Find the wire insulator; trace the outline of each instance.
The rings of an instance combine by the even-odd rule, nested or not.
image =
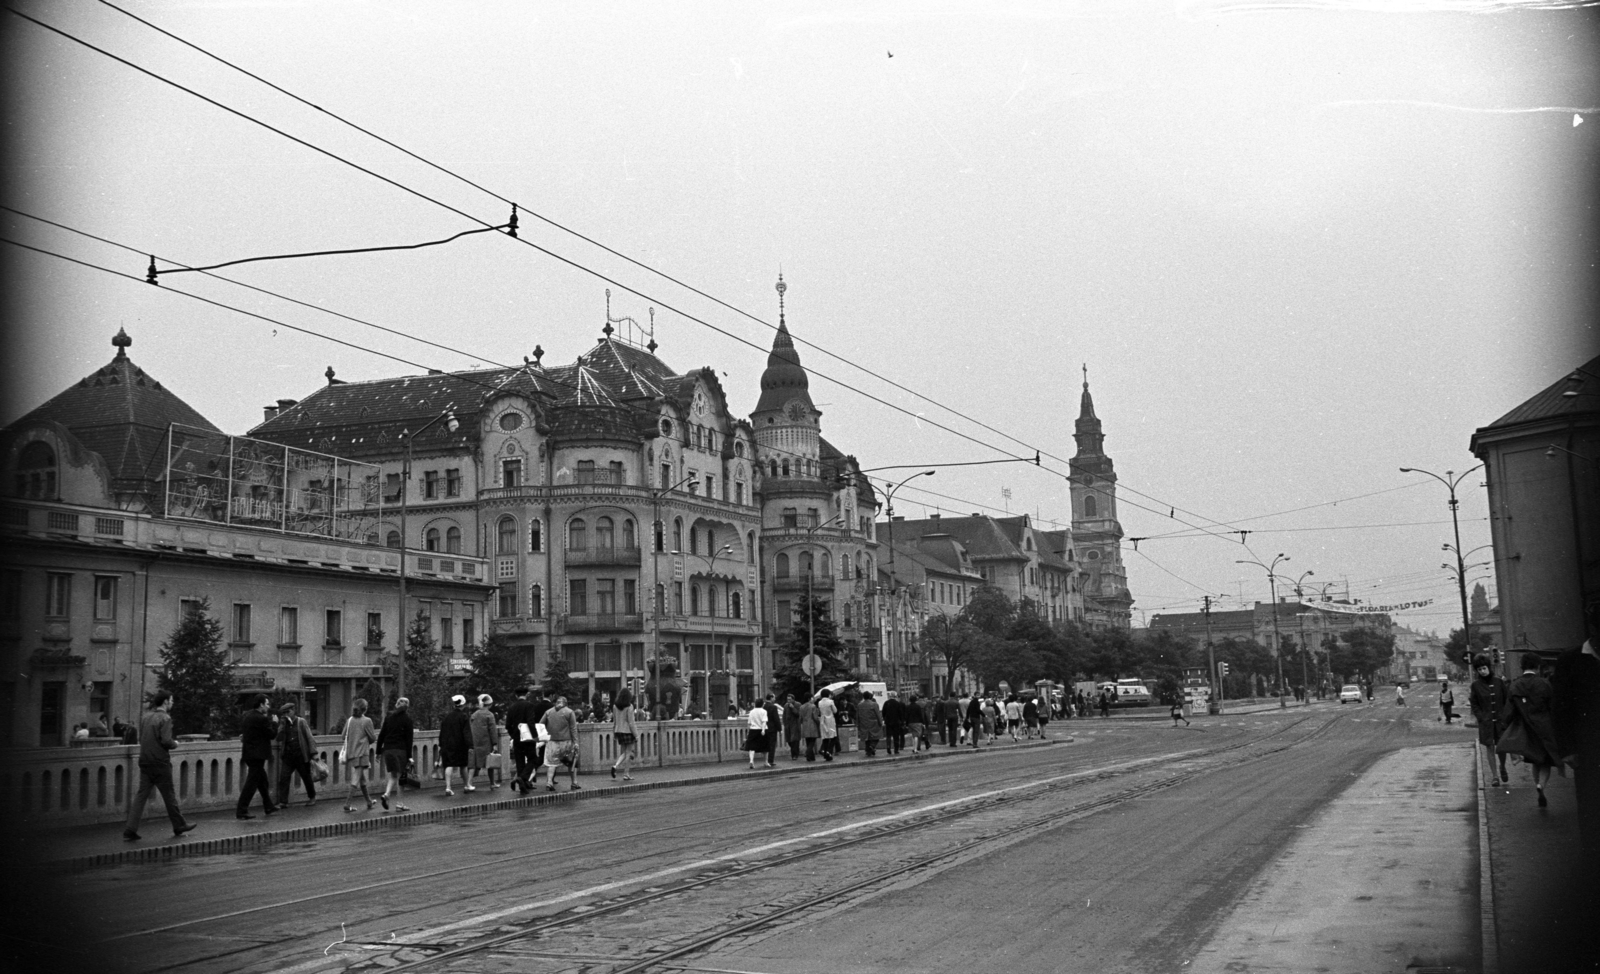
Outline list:
[[[158,272],[155,264],[153,255],[150,255],[146,278],[147,283],[155,285],[158,284]]]
[[[508,225],[508,235],[514,238],[518,236],[517,232],[518,224],[517,205],[512,202],[512,209]]]

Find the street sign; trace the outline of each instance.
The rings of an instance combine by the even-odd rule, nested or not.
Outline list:
[[[812,652],[803,657],[800,664],[803,671],[809,676],[815,676],[821,671],[823,664],[822,658]]]

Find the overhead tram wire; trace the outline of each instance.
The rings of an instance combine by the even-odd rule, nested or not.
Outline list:
[[[208,277],[402,338],[410,340],[474,361],[484,362],[492,368],[513,371],[527,367],[497,362],[491,358],[439,343],[287,295],[195,267]],[[482,382],[461,373],[478,370],[443,370],[315,331],[288,324],[267,316],[261,316],[221,302],[210,302],[230,310],[237,310],[287,328],[386,358],[412,367],[477,386],[491,392],[499,392],[502,386]],[[26,212],[5,204],[0,204],[0,209],[143,257],[147,250]],[[128,274],[24,244],[16,245],[137,280]],[[541,368],[539,374],[541,381],[576,392],[581,391],[577,384],[560,379]],[[617,402],[616,406],[655,419],[658,415],[649,408],[626,402]],[[801,454],[769,448],[767,455],[803,458]],[[202,300],[209,300],[185,291],[173,292]],[[163,257],[165,263],[180,263]]]
[[[512,200],[460,174],[371,131],[213,53],[106,0],[98,0],[104,5],[270,88],[398,151],[410,158],[422,163],[502,202],[516,205]],[[976,426],[1035,452],[1034,464],[1039,465],[1038,457],[1042,454],[1060,463],[1071,463],[1064,458],[1046,451],[927,395],[919,392],[813,342],[800,338],[800,343]],[[534,210],[524,210],[527,214],[555,228],[746,318],[775,331],[776,326],[651,265],[638,260]],[[523,241],[537,250],[648,300],[656,300],[669,310],[724,335],[763,350],[749,342],[626,285],[608,278],[586,267],[527,241]],[[982,442],[925,417],[919,417],[910,411],[818,371],[819,377],[918,419],[976,443]],[[1179,510],[1191,516],[1218,526],[1233,527],[1230,523],[1213,519],[1145,493],[1127,484],[1122,484],[1125,490],[1169,508],[1169,515]],[[456,212],[462,212],[407,188],[413,193]],[[1008,452],[993,444],[981,444],[1002,453]],[[1194,530],[1205,530],[1195,525]]]
[[[1273,513],[1232,519],[1226,523],[1239,524],[1311,510],[1327,506],[1333,506],[1371,497],[1424,485],[1427,481],[1409,481],[1398,486],[1338,499]],[[1185,537],[1187,532],[1175,531],[1146,536],[1141,540],[1152,540],[1170,537]]]
[[[5,8],[21,18],[171,86],[325,156],[373,177],[385,183],[488,228],[494,226],[477,217],[323,148],[172,80],[67,32],[21,12],[12,7]],[[523,238],[513,238],[552,258],[646,300],[652,301],[690,321],[697,323],[723,336],[763,353],[766,349],[745,338],[681,310],[671,304],[605,275],[580,263]],[[993,443],[989,443],[939,422],[917,414],[908,409],[812,368],[808,372],[847,390],[970,442],[996,451],[1014,459],[1022,459]],[[931,399],[907,389],[906,391],[1014,442],[1026,445],[1023,441],[986,425]],[[1175,518],[1176,505],[1161,500],[1123,483],[1124,490],[1169,507],[1168,516]],[[1217,521],[1184,509],[1185,513],[1225,527],[1227,522]],[[1069,462],[1058,456],[1034,448],[1036,454],[1046,455],[1060,462]],[[1204,533],[1214,534],[1203,527],[1179,520],[1187,526]],[[1051,472],[1071,482],[1072,476],[1052,469]],[[1159,514],[1160,512],[1125,500],[1129,505]],[[824,349],[818,349],[833,357],[839,358]],[[1216,534],[1220,540],[1232,540]]]
[[[84,40],[8,6],[7,10],[17,16],[210,104],[394,187],[488,228],[493,228],[493,224],[296,136]],[[645,300],[653,302],[685,319],[762,353],[770,349],[687,312],[666,301],[606,275],[579,262],[519,236],[511,238],[547,256]],[[812,375],[979,446],[1019,459],[1005,449],[926,417],[812,368],[807,370]]]

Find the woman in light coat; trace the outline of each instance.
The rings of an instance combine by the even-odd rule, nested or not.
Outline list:
[[[839,749],[837,722],[838,708],[832,697],[831,691],[824,689],[819,692],[816,703],[819,715],[820,736],[822,741],[821,748],[825,760],[831,761]]]
[[[344,808],[345,812],[355,812],[355,808],[350,804],[355,788],[359,786],[369,811],[376,802],[368,793],[367,778],[371,763],[372,748],[378,737],[372,719],[366,715],[368,704],[365,699],[356,699],[352,705],[352,714],[347,720],[344,731],[344,762],[349,771],[349,780]]]

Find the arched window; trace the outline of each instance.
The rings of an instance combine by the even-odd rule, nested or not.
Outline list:
[[[779,473],[779,468],[776,460],[772,460],[770,463],[770,476],[774,478],[778,477]]]
[[[456,554],[462,553],[462,540],[460,527],[451,526],[446,530],[445,537],[445,548],[446,552]]]
[[[674,518],[673,527],[673,551],[680,552],[683,550],[683,525],[682,518]]]
[[[586,522],[580,518],[574,518],[569,524],[569,550],[582,550],[587,548],[587,541]]]
[[[730,615],[735,619],[743,618],[742,609],[742,593],[733,589],[730,593]]]
[[[497,526],[497,553],[505,555],[516,553],[517,548],[516,543],[517,528],[515,519],[508,515],[499,520]]]
[[[701,587],[697,584],[691,585],[690,596],[690,615],[700,615],[700,607]]]
[[[440,548],[441,535],[437,528],[428,528],[424,534],[424,550],[438,552]]]
[[[597,548],[615,548],[615,539],[614,520],[609,517],[603,516],[597,519],[595,543]]]
[[[781,463],[782,477],[790,477],[790,462],[786,457]]]
[[[714,554],[717,550],[715,539],[714,529],[708,527],[706,530],[706,549],[707,554]]]
[[[855,575],[859,578],[863,576],[862,559],[862,554],[858,551],[855,556]]]
[[[850,568],[850,559],[848,554],[841,556],[840,568],[841,578],[847,580],[851,577]]]
[[[808,551],[803,551],[798,556],[798,568],[801,575],[803,577],[813,572],[814,561],[812,553]]]
[[[540,584],[536,583],[531,586],[530,595],[530,616],[533,618],[542,618],[544,614],[542,602],[542,588]]]
[[[870,581],[875,578],[874,569],[874,561],[873,556],[869,554],[866,557],[866,567],[867,573],[866,577]]]
[[[387,532],[385,541],[386,546],[392,548],[399,548],[401,545],[401,534],[396,530],[391,530]]]
[[[754,533],[750,531],[747,535],[747,545],[746,552],[747,562],[754,563],[756,551]]]
[[[691,525],[689,532],[689,546],[688,551],[693,554],[699,554],[698,531],[698,525]]]
[[[55,452],[47,442],[34,441],[24,448],[19,456],[16,468],[16,494],[21,497],[35,499],[55,499],[57,491],[57,468]]]
[[[1084,499],[1084,514],[1085,518],[1097,516],[1097,507],[1096,498],[1092,495],[1087,495]]]
[[[665,532],[663,523],[658,520],[654,522],[653,532],[654,536],[654,550],[658,552],[665,552]]]
[[[775,576],[778,578],[788,578],[790,573],[790,564],[788,556],[780,553],[776,556],[775,567]]]
[[[831,557],[828,552],[821,553],[820,572],[824,577],[831,576],[832,572]]]
[[[707,615],[713,617],[717,616],[718,600],[718,589],[716,585],[709,585],[707,589]]]
[[[636,534],[635,523],[632,519],[625,519],[623,523],[623,539],[622,546],[626,549],[634,549],[638,547]]]

